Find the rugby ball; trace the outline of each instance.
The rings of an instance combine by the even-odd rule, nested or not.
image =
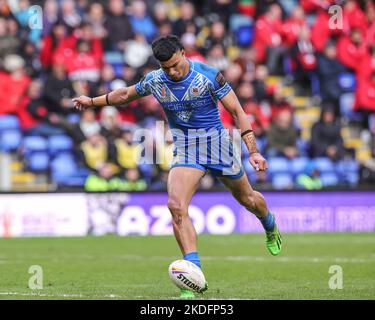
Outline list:
[[[189,261],[185,260],[176,260],[170,264],[169,269],[169,276],[172,281],[178,288],[185,289],[200,293],[204,290],[206,281],[203,273],[200,268],[193,263]]]

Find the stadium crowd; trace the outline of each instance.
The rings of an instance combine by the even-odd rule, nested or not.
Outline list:
[[[135,84],[148,72],[159,67],[150,50],[150,43],[158,36],[172,33],[180,36],[188,58],[205,62],[220,70],[236,92],[258,138],[258,147],[270,161],[269,173],[255,173],[247,161],[246,148],[243,148],[244,166],[251,181],[266,188],[289,189],[293,188],[320,189],[327,186],[355,186],[364,181],[374,181],[374,164],[360,167],[352,150],[345,147],[342,135],[342,126],[354,123],[369,137],[368,142],[374,144],[375,126],[375,7],[372,1],[289,0],[269,1],[238,0],[176,1],[124,0],[94,1],[84,0],[8,1],[0,0],[0,132],[1,150],[15,154],[25,162],[27,170],[48,174],[49,178],[59,186],[81,187],[93,191],[124,190],[165,190],[173,146],[171,137],[162,142],[161,164],[138,164],[140,147],[133,141],[134,129],[147,128],[154,132],[156,121],[164,119],[164,113],[156,100],[151,95],[119,108],[107,106],[99,110],[86,110],[82,114],[73,108],[72,98],[79,95],[97,96],[120,87]],[[315,102],[321,109],[321,116],[311,129],[311,139],[301,139],[301,129],[295,119],[295,106],[279,85],[269,81],[270,77],[281,80],[296,91],[296,95],[314,97]],[[43,8],[43,28],[30,28],[30,20],[36,17],[30,6],[37,4]],[[202,180],[202,189],[209,189],[220,184],[209,174]],[[219,105],[224,126],[233,129],[234,123],[230,115]],[[335,4],[340,5],[342,16],[333,21],[328,8]],[[8,128],[6,124],[12,116],[17,118],[18,128]]]

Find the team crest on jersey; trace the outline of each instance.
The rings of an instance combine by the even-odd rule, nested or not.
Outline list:
[[[167,93],[165,85],[163,85],[161,89],[161,96],[164,100],[167,96]]]
[[[191,91],[194,97],[197,97],[199,94],[199,88],[197,87],[192,87]]]

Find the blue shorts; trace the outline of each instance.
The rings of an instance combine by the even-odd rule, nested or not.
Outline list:
[[[240,145],[235,148],[233,143],[228,133],[223,131],[218,139],[204,145],[203,147],[196,143],[179,147],[175,145],[174,156],[171,167],[192,167],[207,172],[208,170],[216,177],[226,177],[232,179],[239,179],[244,173],[244,172],[241,160]]]

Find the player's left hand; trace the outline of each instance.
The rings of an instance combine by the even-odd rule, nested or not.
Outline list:
[[[268,169],[268,164],[265,158],[259,153],[252,153],[250,156],[249,161],[253,168],[257,171],[264,171]]]

